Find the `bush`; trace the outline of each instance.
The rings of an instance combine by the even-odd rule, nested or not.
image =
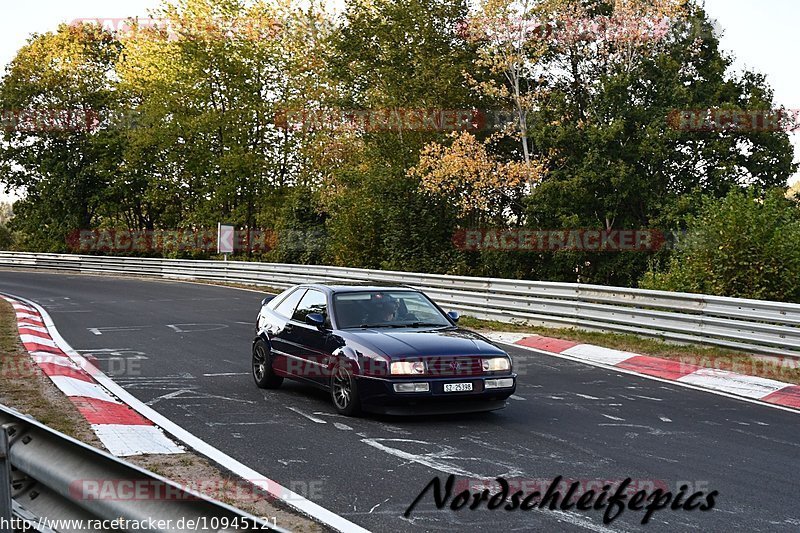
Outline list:
[[[14,242],[14,237],[11,231],[4,224],[0,224],[0,250],[11,250],[13,246]]]
[[[665,272],[648,271],[640,283],[641,288],[789,302],[800,302],[800,207],[797,202],[786,198],[784,190],[774,190],[762,195],[749,191],[734,190],[721,200],[706,200],[698,216],[687,219],[687,238],[672,257]]]

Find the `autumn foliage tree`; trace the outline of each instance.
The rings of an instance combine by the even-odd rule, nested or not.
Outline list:
[[[249,259],[636,286],[651,264],[666,268],[674,251],[619,253],[568,251],[466,252],[452,241],[457,229],[491,226],[498,228],[681,231],[704,204],[748,188],[761,191],[784,187],[797,168],[786,132],[741,128],[698,131],[681,130],[681,109],[768,110],[777,106],[764,76],[732,71],[733,59],[722,51],[713,25],[698,0],[345,0],[342,12],[333,16],[319,0],[300,4],[291,0],[179,0],[162,3],[149,17],[130,21],[122,32],[110,32],[95,24],[64,25],[29,40],[6,69],[0,84],[3,118],[13,111],[77,110],[94,118],[84,129],[2,127],[0,170],[4,187],[26,196],[14,206],[15,246],[35,251],[65,251],[65,234],[78,228],[175,229],[214,228],[218,222],[279,232],[276,249]],[[402,114],[404,109],[432,113],[463,112],[487,119],[465,128],[399,126],[361,127],[308,117],[369,113]]]

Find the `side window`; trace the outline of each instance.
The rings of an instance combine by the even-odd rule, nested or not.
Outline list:
[[[288,289],[283,291],[277,295],[267,303],[266,307],[270,309],[275,310],[278,305],[290,294],[294,291],[292,289]]]
[[[327,303],[325,294],[319,291],[313,290],[308,290],[298,306],[292,318],[296,321],[304,323],[307,315],[314,313],[322,314],[328,322]]]
[[[298,303],[305,293],[306,289],[298,289],[289,295],[275,308],[275,312],[287,318],[292,316]]]

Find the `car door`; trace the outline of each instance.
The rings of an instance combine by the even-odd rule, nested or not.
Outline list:
[[[291,321],[292,327],[290,334],[291,342],[290,354],[295,361],[289,365],[297,370],[292,373],[319,384],[327,384],[329,376],[327,370],[328,355],[325,350],[330,324],[326,293],[310,288],[303,297],[296,308]],[[306,323],[306,317],[313,312],[324,316],[327,328],[321,329]]]
[[[274,357],[273,362],[273,367],[280,372],[291,373],[290,369],[292,361],[293,343],[292,333],[294,328],[292,317],[300,301],[308,290],[304,288],[298,288],[283,298],[271,312],[268,327]]]

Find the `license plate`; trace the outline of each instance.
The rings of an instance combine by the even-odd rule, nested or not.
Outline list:
[[[457,383],[453,384],[444,384],[444,392],[469,392],[473,390],[473,383]]]

